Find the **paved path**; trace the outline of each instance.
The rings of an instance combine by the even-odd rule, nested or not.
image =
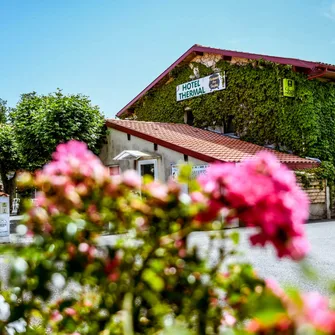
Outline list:
[[[248,243],[246,240],[246,233],[244,233],[244,240],[242,244],[246,251],[246,258],[252,262],[261,275],[274,278],[284,284],[296,285],[303,289],[308,291],[313,290],[318,290],[326,293],[326,287],[330,280],[335,281],[335,221],[330,221],[326,222],[312,223],[306,225],[308,238],[312,248],[307,260],[311,267],[318,272],[320,277],[318,282],[314,282],[301,276],[300,266],[294,262],[287,260],[278,260],[271,248],[264,250],[257,248],[248,248]]]
[[[327,294],[327,284],[332,278],[335,283],[335,221],[326,221],[328,222],[311,223],[306,225],[307,234],[312,246],[311,253],[307,260],[312,266],[316,270],[323,276],[319,281],[312,281],[301,275],[300,265],[290,260],[279,260],[271,247],[265,248],[251,247],[248,241],[248,237],[251,233],[250,229],[244,228],[235,229],[241,234],[240,248],[243,252],[243,256],[235,257],[239,261],[244,261],[251,262],[262,277],[270,277],[275,279],[285,285],[294,285],[304,290],[309,291],[317,290]],[[217,250],[209,245],[208,232],[192,233],[189,239],[189,246],[197,245],[204,256],[208,256],[211,262],[215,262],[217,258]],[[101,244],[115,242],[115,236],[105,236],[101,238]],[[0,277],[6,276],[6,267],[0,260]],[[17,240],[15,235],[11,235],[11,241]],[[219,241],[216,243],[223,243]]]
[[[272,278],[277,280],[283,285],[291,285],[296,286],[305,291],[310,291],[317,290],[327,294],[327,287],[330,280],[335,280],[335,221],[330,221],[326,222],[312,223],[306,225],[307,235],[312,247],[311,251],[306,261],[311,264],[312,268],[322,275],[318,281],[312,281],[301,274],[301,264],[285,259],[280,261],[276,256],[272,247],[263,248],[250,246],[248,238],[251,232],[250,229],[244,228],[238,229],[241,237],[240,248],[243,252],[242,256],[236,258],[240,261],[246,261],[252,263],[259,274],[263,277]],[[195,233],[190,239],[190,243],[202,246],[203,251],[207,249],[209,240],[205,233]],[[215,250],[213,250],[209,258],[215,259]]]

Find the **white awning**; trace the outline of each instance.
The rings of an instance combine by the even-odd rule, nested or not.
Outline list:
[[[135,150],[125,150],[113,158],[113,160],[137,160],[141,158],[151,158],[152,156],[151,154]]]

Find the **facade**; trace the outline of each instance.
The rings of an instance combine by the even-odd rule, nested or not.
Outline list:
[[[222,138],[240,139],[260,146],[259,148],[271,148],[305,158],[314,157],[319,163],[320,176],[331,176],[335,168],[335,86],[335,66],[319,62],[234,51],[194,45],[188,50],[124,107],[116,114],[119,119],[192,125],[201,131],[209,130],[212,134],[216,133]],[[200,156],[189,152],[189,148],[182,143],[183,150],[168,147],[172,152],[160,153],[161,147],[166,148],[166,143],[160,144],[161,136],[145,138],[129,132],[134,132],[134,126],[129,124],[127,131],[120,124],[110,121],[109,127],[113,128],[111,137],[113,156],[129,147],[161,154],[161,161],[157,160],[159,177],[164,180],[171,174],[172,168],[178,160],[188,160],[198,165],[210,162],[209,155],[213,160],[232,161],[235,153],[216,146],[216,140],[208,141],[209,146],[203,151],[195,135],[192,141],[198,144],[196,150]],[[330,217],[330,208],[335,206],[329,204],[329,188],[326,181],[311,178],[312,181],[306,189],[311,201],[311,218],[319,218]],[[123,142],[118,140],[127,135],[121,135],[118,131],[137,137]],[[122,162],[130,167],[139,169],[135,162],[128,163]],[[292,170],[304,170],[309,168],[294,167],[290,162]],[[225,157],[213,154],[214,148],[222,153]],[[153,144],[159,145],[159,149],[153,150]],[[243,141],[242,147],[248,146]],[[310,172],[305,173],[310,176]]]
[[[324,161],[335,162],[335,137],[331,135],[335,132],[335,66],[322,63],[289,58],[277,57],[218,49],[194,45],[116,114],[119,118],[146,121],[184,123],[205,129],[235,136],[253,143],[293,153],[303,157],[314,157]]]
[[[242,52],[206,47],[196,44],[189,49],[142,91],[123,108],[117,113],[117,117],[121,117],[130,116],[136,112],[136,104],[150,91],[171,80],[171,73],[173,70],[186,64],[192,69],[196,68],[196,64],[201,64],[212,70],[213,74],[217,70],[216,65],[222,60],[228,62],[232,65],[242,66],[261,60],[272,63],[286,66],[290,66],[292,71],[297,73],[304,74],[308,80],[319,79],[326,81],[335,81],[335,65],[318,62],[289,58]],[[195,79],[200,74],[198,69],[193,71],[194,73],[189,79]]]
[[[108,140],[100,155],[104,164],[110,168],[111,174],[117,174],[128,169],[135,169],[141,176],[149,174],[155,179],[165,182],[170,178],[178,174],[180,163],[189,163],[193,165],[192,174],[195,178],[198,174],[205,173],[208,164],[220,161],[237,163],[256,154],[257,152],[266,150],[275,154],[280,161],[292,170],[307,171],[320,165],[317,161],[303,158],[290,154],[280,152],[213,132],[200,129],[184,124],[178,124],[151,122],[145,122],[130,120],[116,120],[110,119],[105,123],[109,129]],[[326,216],[326,196],[325,187],[321,188],[316,187],[308,191],[311,201],[311,218],[321,218]]]

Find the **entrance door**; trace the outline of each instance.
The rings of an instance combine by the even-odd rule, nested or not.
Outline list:
[[[141,160],[137,162],[138,164],[137,168],[140,175],[142,177],[145,175],[149,175],[153,177],[154,180],[157,180],[158,178],[157,165],[157,161],[156,159],[154,160]]]

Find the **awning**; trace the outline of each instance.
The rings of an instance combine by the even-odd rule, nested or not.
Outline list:
[[[156,154],[152,154],[140,151],[134,150],[125,150],[113,158],[113,160],[137,160],[142,158],[146,158],[150,159],[151,158],[160,157],[160,156]]]

